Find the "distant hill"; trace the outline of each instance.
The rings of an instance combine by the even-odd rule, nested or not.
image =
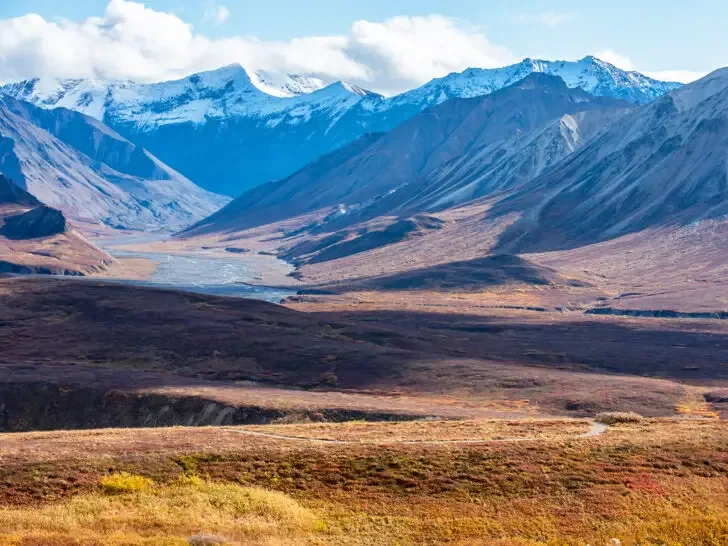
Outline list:
[[[9,179],[0,174],[0,273],[33,273],[75,275],[83,275],[104,270],[114,262],[113,258],[93,245],[71,227],[60,211],[44,205]]]

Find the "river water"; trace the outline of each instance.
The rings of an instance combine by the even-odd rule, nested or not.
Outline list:
[[[239,255],[228,259],[215,256],[206,256],[202,253],[192,255],[166,254],[119,250],[115,248],[116,240],[100,240],[96,242],[112,256],[146,258],[159,263],[158,267],[148,280],[118,280],[124,283],[162,288],[168,288],[203,294],[259,299],[277,303],[289,296],[297,294],[295,289],[246,284],[255,281],[260,277],[260,260]],[[149,239],[132,241],[124,239],[123,244],[149,242]]]

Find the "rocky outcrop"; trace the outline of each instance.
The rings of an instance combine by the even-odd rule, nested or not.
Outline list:
[[[83,275],[105,271],[114,262],[113,258],[99,249],[72,228],[61,211],[41,204],[37,199],[7,178],[0,174],[0,273],[60,275]]]

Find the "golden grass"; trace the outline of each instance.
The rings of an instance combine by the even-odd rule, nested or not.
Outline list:
[[[535,498],[504,502],[500,499],[485,500],[480,507],[480,513],[474,514],[466,506],[461,514],[455,509],[445,513],[436,507],[430,507],[431,513],[415,510],[409,515],[388,515],[364,513],[341,515],[331,525],[332,544],[349,545],[427,544],[557,546],[611,545],[610,539],[617,538],[623,546],[722,546],[728,543],[728,522],[726,510],[710,508],[710,497],[702,497],[696,502],[687,498],[689,492],[685,491],[686,498],[668,501],[645,494],[635,495],[621,504],[617,501],[609,518],[597,517],[595,513],[605,510],[565,496],[562,500]]]
[[[719,412],[715,411],[711,405],[707,403],[701,391],[693,390],[688,390],[681,403],[677,404],[675,410],[676,408],[677,413],[688,416],[702,418],[719,419]]]
[[[184,477],[170,485],[152,487],[151,480],[127,474],[116,476],[112,481],[102,480],[102,490],[114,493],[92,493],[79,495],[63,502],[36,508],[0,508],[0,544],[58,544],[69,543],[119,545],[161,544],[168,545],[187,544],[190,536],[211,534],[224,537],[227,544],[300,544],[306,536],[325,529],[325,525],[310,511],[283,493],[229,483],[212,483],[193,477]],[[113,489],[108,488],[109,483],[115,484]],[[125,488],[129,492],[117,494]]]
[[[549,440],[561,440],[574,439],[587,432],[590,427],[589,421],[585,419],[540,419],[500,420],[490,419],[488,420],[442,420],[395,422],[373,422],[355,421],[343,423],[252,425],[241,427],[243,430],[292,437],[336,441],[381,444],[405,442],[440,443],[470,441],[477,442],[518,440],[523,438]]]

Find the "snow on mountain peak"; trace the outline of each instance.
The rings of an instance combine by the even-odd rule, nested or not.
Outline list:
[[[327,85],[320,79],[298,74],[284,74],[265,71],[249,72],[240,64],[236,63],[214,70],[197,73],[179,80],[141,85],[131,81],[118,81],[104,82],[90,79],[48,80],[33,79],[0,87],[1,92],[46,108],[63,107],[89,115],[98,119],[133,125],[142,130],[175,123],[203,123],[208,119],[219,119],[244,116],[253,117],[278,116],[295,109],[294,119],[298,119],[302,106],[331,110],[332,102],[341,102],[342,106],[350,106],[367,96],[378,96],[349,83],[341,82]]]
[[[233,63],[214,70],[205,71],[194,74],[180,80],[150,85],[165,85],[171,83],[187,82],[191,84],[210,88],[223,87],[231,82],[236,82],[242,85],[251,85],[252,81],[244,67],[238,63]]]
[[[357,106],[372,115],[379,113],[390,119],[400,118],[384,114],[395,109],[412,114],[452,98],[468,98],[486,95],[516,83],[532,73],[542,73],[560,77],[569,88],[578,88],[598,96],[608,96],[643,104],[678,88],[680,84],[656,81],[636,72],[626,72],[591,55],[577,61],[550,61],[527,58],[514,65],[492,69],[471,68],[436,79],[419,88],[388,99],[347,82],[338,82],[327,85],[320,79],[298,74],[283,74],[261,70],[253,72],[236,63],[214,70],[198,73],[176,81],[150,84],[139,84],[128,81],[103,82],[95,80],[40,81],[36,79],[0,87],[0,91],[46,108],[64,107],[81,112],[114,125],[130,126],[143,133],[164,125],[180,123],[203,124],[209,119],[247,118],[264,119],[267,126],[274,127],[281,123],[296,124],[309,119],[317,112],[328,118],[327,125],[341,118],[344,112]],[[377,122],[362,121],[362,127],[380,128]]]
[[[272,96],[286,98],[308,94],[324,88],[326,84],[320,79],[299,74],[282,74],[260,70],[253,73],[253,84],[262,91]]]
[[[356,85],[352,84],[348,82],[343,81],[339,83],[344,87],[344,89],[351,93],[359,96],[364,97],[368,95],[372,95],[374,94]]]
[[[627,72],[593,56],[587,56],[577,61],[550,61],[527,58],[519,63],[501,68],[489,69],[470,68],[460,73],[453,73],[445,77],[433,80],[420,88],[392,98],[395,103],[402,104],[414,99],[432,106],[454,97],[467,98],[484,95],[513,84],[534,72],[545,73],[561,77],[569,88],[579,88],[598,96],[608,96],[624,99],[634,103],[645,104],[678,87],[682,84],[654,80],[636,72]]]

